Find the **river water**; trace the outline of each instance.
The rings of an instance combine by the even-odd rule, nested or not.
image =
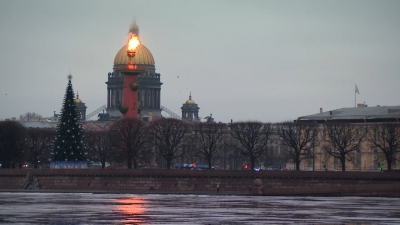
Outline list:
[[[0,192],[0,224],[214,224],[337,224],[400,224],[400,198],[353,197],[290,197],[207,195],[148,194],[102,194],[80,193],[22,193]]]

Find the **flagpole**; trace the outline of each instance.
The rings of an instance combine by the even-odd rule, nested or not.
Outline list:
[[[359,95],[359,91],[357,85],[355,85],[355,107],[357,107],[356,98],[356,94],[358,93]]]

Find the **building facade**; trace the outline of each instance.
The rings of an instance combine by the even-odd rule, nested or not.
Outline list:
[[[198,122],[200,121],[198,114],[200,108],[198,106],[195,102],[191,97],[191,93],[190,92],[189,98],[183,105],[181,108],[182,112],[182,120]]]
[[[358,107],[352,108],[345,108],[323,112],[321,108],[320,113],[300,117],[294,122],[303,123],[311,123],[318,126],[317,139],[318,145],[313,150],[314,152],[313,157],[302,161],[300,166],[301,170],[311,170],[322,171],[327,170],[332,171],[342,171],[342,166],[340,160],[331,156],[326,152],[326,148],[332,146],[328,146],[329,138],[327,127],[328,124],[345,124],[353,126],[350,135],[357,139],[362,139],[360,147],[354,151],[350,152],[347,157],[351,160],[346,161],[346,171],[377,171],[381,168],[386,171],[388,166],[385,156],[381,150],[371,144],[370,138],[378,135],[374,129],[380,124],[389,124],[400,125],[400,106],[384,106],[368,107],[363,104],[358,104]],[[394,152],[391,169],[396,170],[400,169],[399,160],[400,154]]]
[[[86,108],[87,108],[86,106],[79,97],[79,94],[77,93],[75,101],[77,106],[77,110],[80,120],[81,121],[85,121],[86,119]]]

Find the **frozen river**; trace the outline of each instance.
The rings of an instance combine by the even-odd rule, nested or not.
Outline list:
[[[0,224],[134,224],[268,224],[286,223],[307,224],[319,224],[323,223],[332,224],[400,224],[400,198],[335,197],[270,197],[214,195],[205,195],[145,194],[141,195],[129,194],[101,194],[79,193],[20,193],[0,192]]]

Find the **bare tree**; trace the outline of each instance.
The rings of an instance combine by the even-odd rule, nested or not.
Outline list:
[[[193,128],[195,132],[196,149],[199,153],[203,154],[207,160],[210,170],[212,166],[212,160],[215,155],[223,148],[223,133],[225,126],[224,124],[210,123],[196,123]]]
[[[288,158],[292,159],[295,164],[296,171],[300,171],[300,164],[302,160],[308,158],[312,156],[311,150],[318,145],[316,132],[317,132],[315,125],[303,123],[285,122],[276,124],[276,129],[277,133],[281,139],[281,144],[288,147],[286,151],[282,153]]]
[[[20,120],[33,121],[40,121],[40,120],[42,117],[42,115],[37,114],[34,112],[28,112],[23,115],[20,115]]]
[[[57,132],[53,129],[33,128],[29,128],[27,131],[27,142],[28,148],[27,157],[27,161],[32,164],[33,168],[37,168],[37,166],[48,162],[51,157],[50,155],[53,151],[54,146],[54,140]]]
[[[340,160],[342,167],[342,171],[346,171],[345,170],[346,161],[353,161],[352,153],[360,148],[363,137],[362,135],[357,135],[357,126],[350,124],[332,123],[334,124],[327,124],[326,126],[327,136],[326,141],[326,145],[323,147],[328,154],[336,159]]]
[[[26,147],[26,140],[25,142],[26,134],[26,129],[22,125],[17,122],[11,121],[0,121],[0,161],[3,168],[12,168],[13,164],[18,163],[23,164],[23,154]]]
[[[260,122],[248,122],[242,122],[234,123],[230,124],[231,136],[238,141],[239,145],[233,144],[229,146],[241,152],[243,156],[249,157],[250,162],[251,170],[254,170],[256,160],[266,152],[268,148],[268,139],[272,132],[272,128],[270,124],[264,124]]]
[[[385,157],[388,167],[388,171],[391,171],[392,167],[392,162],[396,160],[396,155],[400,150],[400,125],[396,123],[384,123],[378,124],[371,125],[367,136],[372,148],[378,148]]]
[[[113,123],[110,129],[110,134],[112,146],[116,148],[117,152],[126,162],[129,169],[133,168],[132,167],[132,162],[134,169],[138,168],[138,165],[141,160],[145,150],[144,146],[148,140],[147,129],[142,121],[137,119],[121,119]]]
[[[149,127],[150,129],[150,135],[153,139],[153,143],[155,148],[155,151],[165,159],[167,164],[167,169],[170,169],[172,160],[175,158],[181,157],[181,155],[177,155],[177,153],[183,143],[182,140],[188,130],[188,126],[186,123],[176,119],[170,118],[162,118],[152,122]]]
[[[106,162],[111,160],[114,153],[112,149],[112,144],[110,138],[110,134],[109,132],[105,130],[100,130],[102,131],[86,131],[84,134],[84,140],[87,152],[88,152],[89,156],[92,160],[98,160],[100,161],[102,165],[102,169],[106,168],[105,167]]]

